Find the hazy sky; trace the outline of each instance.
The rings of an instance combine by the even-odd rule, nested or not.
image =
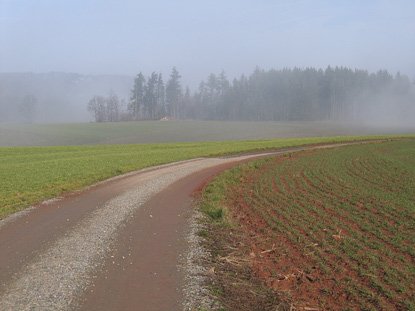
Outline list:
[[[34,72],[38,73],[56,71],[90,74],[119,74],[136,75],[140,70],[147,76],[153,71],[162,72],[166,81],[174,65],[178,68],[183,84],[196,86],[212,72],[219,73],[223,68],[230,79],[243,73],[249,75],[256,65],[264,69],[291,67],[308,67],[325,68],[329,65],[363,69],[373,72],[384,68],[394,74],[399,71],[413,79],[415,75],[415,0],[378,1],[374,0],[281,1],[277,0],[202,0],[146,0],[0,0],[0,72]]]

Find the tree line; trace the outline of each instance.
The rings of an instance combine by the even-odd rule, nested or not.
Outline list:
[[[394,76],[385,70],[380,70],[376,73],[369,73],[365,70],[337,67],[333,68],[329,66],[325,70],[312,68],[302,69],[298,68],[277,70],[273,69],[266,71],[257,67],[250,76],[242,75],[229,81],[224,71],[218,74],[212,73],[200,83],[198,90],[192,93],[188,87],[183,90],[179,72],[174,67],[165,85],[161,73],[154,72],[147,78],[141,72],[135,77],[129,100],[121,112],[118,98],[113,94],[106,98],[96,96],[88,103],[88,108],[93,114],[97,122],[128,120],[159,120],[163,118],[205,120],[242,121],[308,121],[331,120],[358,120],[383,109],[394,109],[403,115],[410,111],[414,113],[415,97],[414,86],[407,76],[398,73]]]

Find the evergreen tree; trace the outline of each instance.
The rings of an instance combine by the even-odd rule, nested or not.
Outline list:
[[[157,81],[156,90],[156,100],[157,104],[156,115],[157,119],[160,119],[166,116],[166,111],[165,92],[165,88],[161,73],[159,73]]]
[[[154,120],[156,115],[157,105],[157,84],[159,76],[154,71],[151,76],[148,79],[147,83],[145,87],[144,102],[144,108],[143,106],[144,114],[145,118],[148,119]]]
[[[117,122],[119,117],[119,108],[120,102],[116,93],[112,90],[111,89],[108,98],[106,99],[107,121],[112,122]]]
[[[128,109],[129,113],[131,114],[133,119],[137,120],[140,116],[144,98],[144,89],[146,80],[143,74],[140,72],[134,79],[134,85],[132,90],[131,91],[131,95],[129,104]]]
[[[189,87],[187,85],[186,87],[185,94],[184,94],[182,102],[183,102],[183,118],[186,119],[194,119],[196,118],[196,114],[194,102],[192,99]]]
[[[169,115],[176,119],[180,118],[180,107],[182,96],[182,91],[180,81],[181,76],[179,74],[176,68],[177,67],[173,67],[172,72],[166,86],[166,99],[168,110]]]
[[[215,74],[211,73],[209,76],[205,85],[206,87],[206,94],[208,98],[208,109],[210,112],[209,119],[218,120],[218,116],[217,109],[219,93],[218,86],[218,82],[217,78]]]

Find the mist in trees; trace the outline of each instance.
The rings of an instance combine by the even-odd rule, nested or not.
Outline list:
[[[19,112],[25,123],[32,123],[34,119],[36,111],[36,109],[37,99],[35,95],[26,95],[22,100],[19,106]]]
[[[147,76],[140,72],[134,77],[116,76],[86,76],[75,74],[54,73],[44,74],[0,74],[0,122],[38,123],[43,122],[83,122],[91,120],[98,122],[106,122],[171,119],[186,120],[253,121],[311,121],[330,120],[349,121],[385,125],[415,125],[415,84],[408,77],[399,73],[393,75],[384,69],[373,73],[363,70],[329,66],[325,69],[305,68],[289,68],[264,70],[256,67],[250,75],[244,75],[234,78],[228,77],[225,71],[210,74],[193,90],[183,84],[181,75],[175,67],[166,77],[157,71]]]
[[[9,123],[49,123],[72,122],[87,122],[91,120],[91,115],[87,109],[87,105],[90,99],[96,95],[107,97],[111,89],[116,93],[119,98],[121,103],[123,98],[128,98],[133,78],[128,76],[114,75],[84,75],[72,73],[56,73],[0,73],[0,122]]]
[[[102,108],[101,111],[110,111],[107,106],[109,102],[116,102],[115,100],[111,101],[98,95],[94,96],[88,103],[88,110],[93,115],[96,122],[136,120],[159,120],[168,116],[177,119],[185,119],[184,109],[184,105],[186,97],[183,97],[182,88],[180,82],[180,76],[176,68],[173,68],[170,76],[166,84],[165,84],[161,73],[153,72],[149,77],[145,77],[141,72],[134,78],[133,86],[127,107],[116,105],[116,113],[112,119],[109,114],[101,113],[97,110],[98,102],[104,102],[103,106],[108,108]],[[187,97],[190,102],[190,90],[187,89]],[[119,117],[121,114],[122,118]]]
[[[97,95],[96,95],[88,102],[88,106],[87,107],[88,111],[92,113],[96,122],[103,122],[107,121],[108,117],[107,116],[107,111],[106,107],[107,105],[107,101],[104,97]]]
[[[332,120],[377,123],[384,125],[415,125],[415,88],[407,76],[403,76],[398,72],[394,77],[384,69],[371,74],[364,70],[337,67],[333,68],[329,66],[325,70],[312,68],[300,69],[264,70],[257,67],[249,77],[243,75],[230,81],[224,71],[217,74],[211,73],[205,80],[200,82],[198,89],[193,94],[187,86],[183,92],[178,70],[174,67],[166,84],[161,73],[154,72],[147,78],[140,72],[135,78],[130,98],[123,120],[159,120],[163,118],[226,121],[313,121]],[[107,121],[118,121],[119,117],[109,118],[97,117],[95,108],[90,108],[98,122]],[[97,98],[93,97],[89,105],[95,107]]]
[[[298,68],[266,71],[258,68],[248,77],[242,75],[239,79],[235,78],[230,84],[224,72],[218,75],[210,74],[205,82],[201,82],[199,89],[192,98],[196,107],[193,117],[197,119],[208,120],[283,121],[312,121],[325,120],[362,121],[407,122],[415,122],[415,98],[414,85],[410,83],[408,77],[398,74],[394,77],[386,71],[378,71],[375,75],[363,70],[353,70],[341,67],[330,68],[317,70],[313,68],[302,69]]]
[[[182,103],[182,91],[180,81],[181,76],[179,74],[176,68],[174,67],[171,74],[168,83],[167,81],[166,94],[166,101],[168,109],[166,110],[171,117],[179,119],[184,117]]]
[[[88,111],[93,115],[95,122],[112,122],[127,121],[131,120],[130,114],[126,110],[125,100],[120,100],[117,94],[112,90],[110,89],[108,97],[97,95],[90,99],[87,105]]]
[[[197,91],[191,95],[181,96],[183,114],[177,117],[181,117],[199,120],[248,121],[310,121],[333,120],[378,123],[385,125],[415,125],[415,85],[410,82],[409,78],[398,73],[394,77],[384,69],[371,74],[364,70],[337,67],[333,68],[329,66],[325,70],[312,68],[302,69],[298,68],[277,70],[273,69],[267,71],[257,67],[249,77],[243,76],[229,81],[224,70],[218,74],[211,73],[205,81],[201,82]]]

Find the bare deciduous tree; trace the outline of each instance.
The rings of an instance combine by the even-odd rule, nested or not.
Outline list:
[[[106,121],[106,101],[104,97],[100,96],[94,96],[89,102],[87,107],[88,111],[94,114],[95,122],[102,122]]]

